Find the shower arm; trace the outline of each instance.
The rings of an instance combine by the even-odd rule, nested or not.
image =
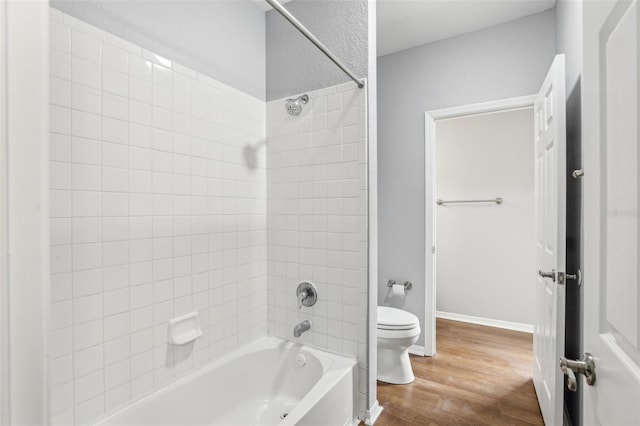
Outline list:
[[[364,84],[363,80],[358,78],[355,74],[320,41],[289,12],[280,4],[275,0],[264,0],[270,5],[297,29],[301,33],[310,41],[357,84],[358,88],[363,88]]]

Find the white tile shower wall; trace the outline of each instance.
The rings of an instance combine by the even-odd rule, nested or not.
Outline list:
[[[367,197],[366,92],[349,83],[308,93],[309,103],[298,118],[286,113],[283,99],[267,102],[267,156],[268,268],[269,334],[292,339],[294,325],[305,319],[311,319],[312,329],[301,336],[300,341],[317,347],[358,357],[360,365],[358,391],[359,403],[358,416],[364,418],[366,387],[367,321]],[[302,281],[311,281],[317,286],[319,298],[315,306],[297,309],[296,287]]]
[[[266,332],[267,312],[265,103],[59,12],[51,8],[51,205],[52,331],[51,344],[52,418],[54,424],[83,424],[150,391]],[[167,319],[196,309],[205,335],[188,348],[167,345]]]

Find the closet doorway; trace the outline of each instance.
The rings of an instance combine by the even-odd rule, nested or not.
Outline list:
[[[535,315],[535,271],[534,192],[533,96],[435,111],[426,113],[426,242],[427,246],[426,273],[427,281],[425,319],[425,356],[436,353],[436,317],[527,332],[532,332]]]

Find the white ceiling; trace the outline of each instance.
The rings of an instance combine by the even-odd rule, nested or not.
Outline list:
[[[377,0],[377,55],[381,56],[432,42],[485,28],[553,8],[556,0]]]

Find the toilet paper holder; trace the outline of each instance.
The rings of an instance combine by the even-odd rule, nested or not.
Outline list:
[[[408,281],[407,281],[403,284],[404,286],[405,291],[411,290],[412,288],[412,283]],[[387,283],[387,287],[392,288],[395,284],[396,286],[396,281],[392,279],[389,279]]]

